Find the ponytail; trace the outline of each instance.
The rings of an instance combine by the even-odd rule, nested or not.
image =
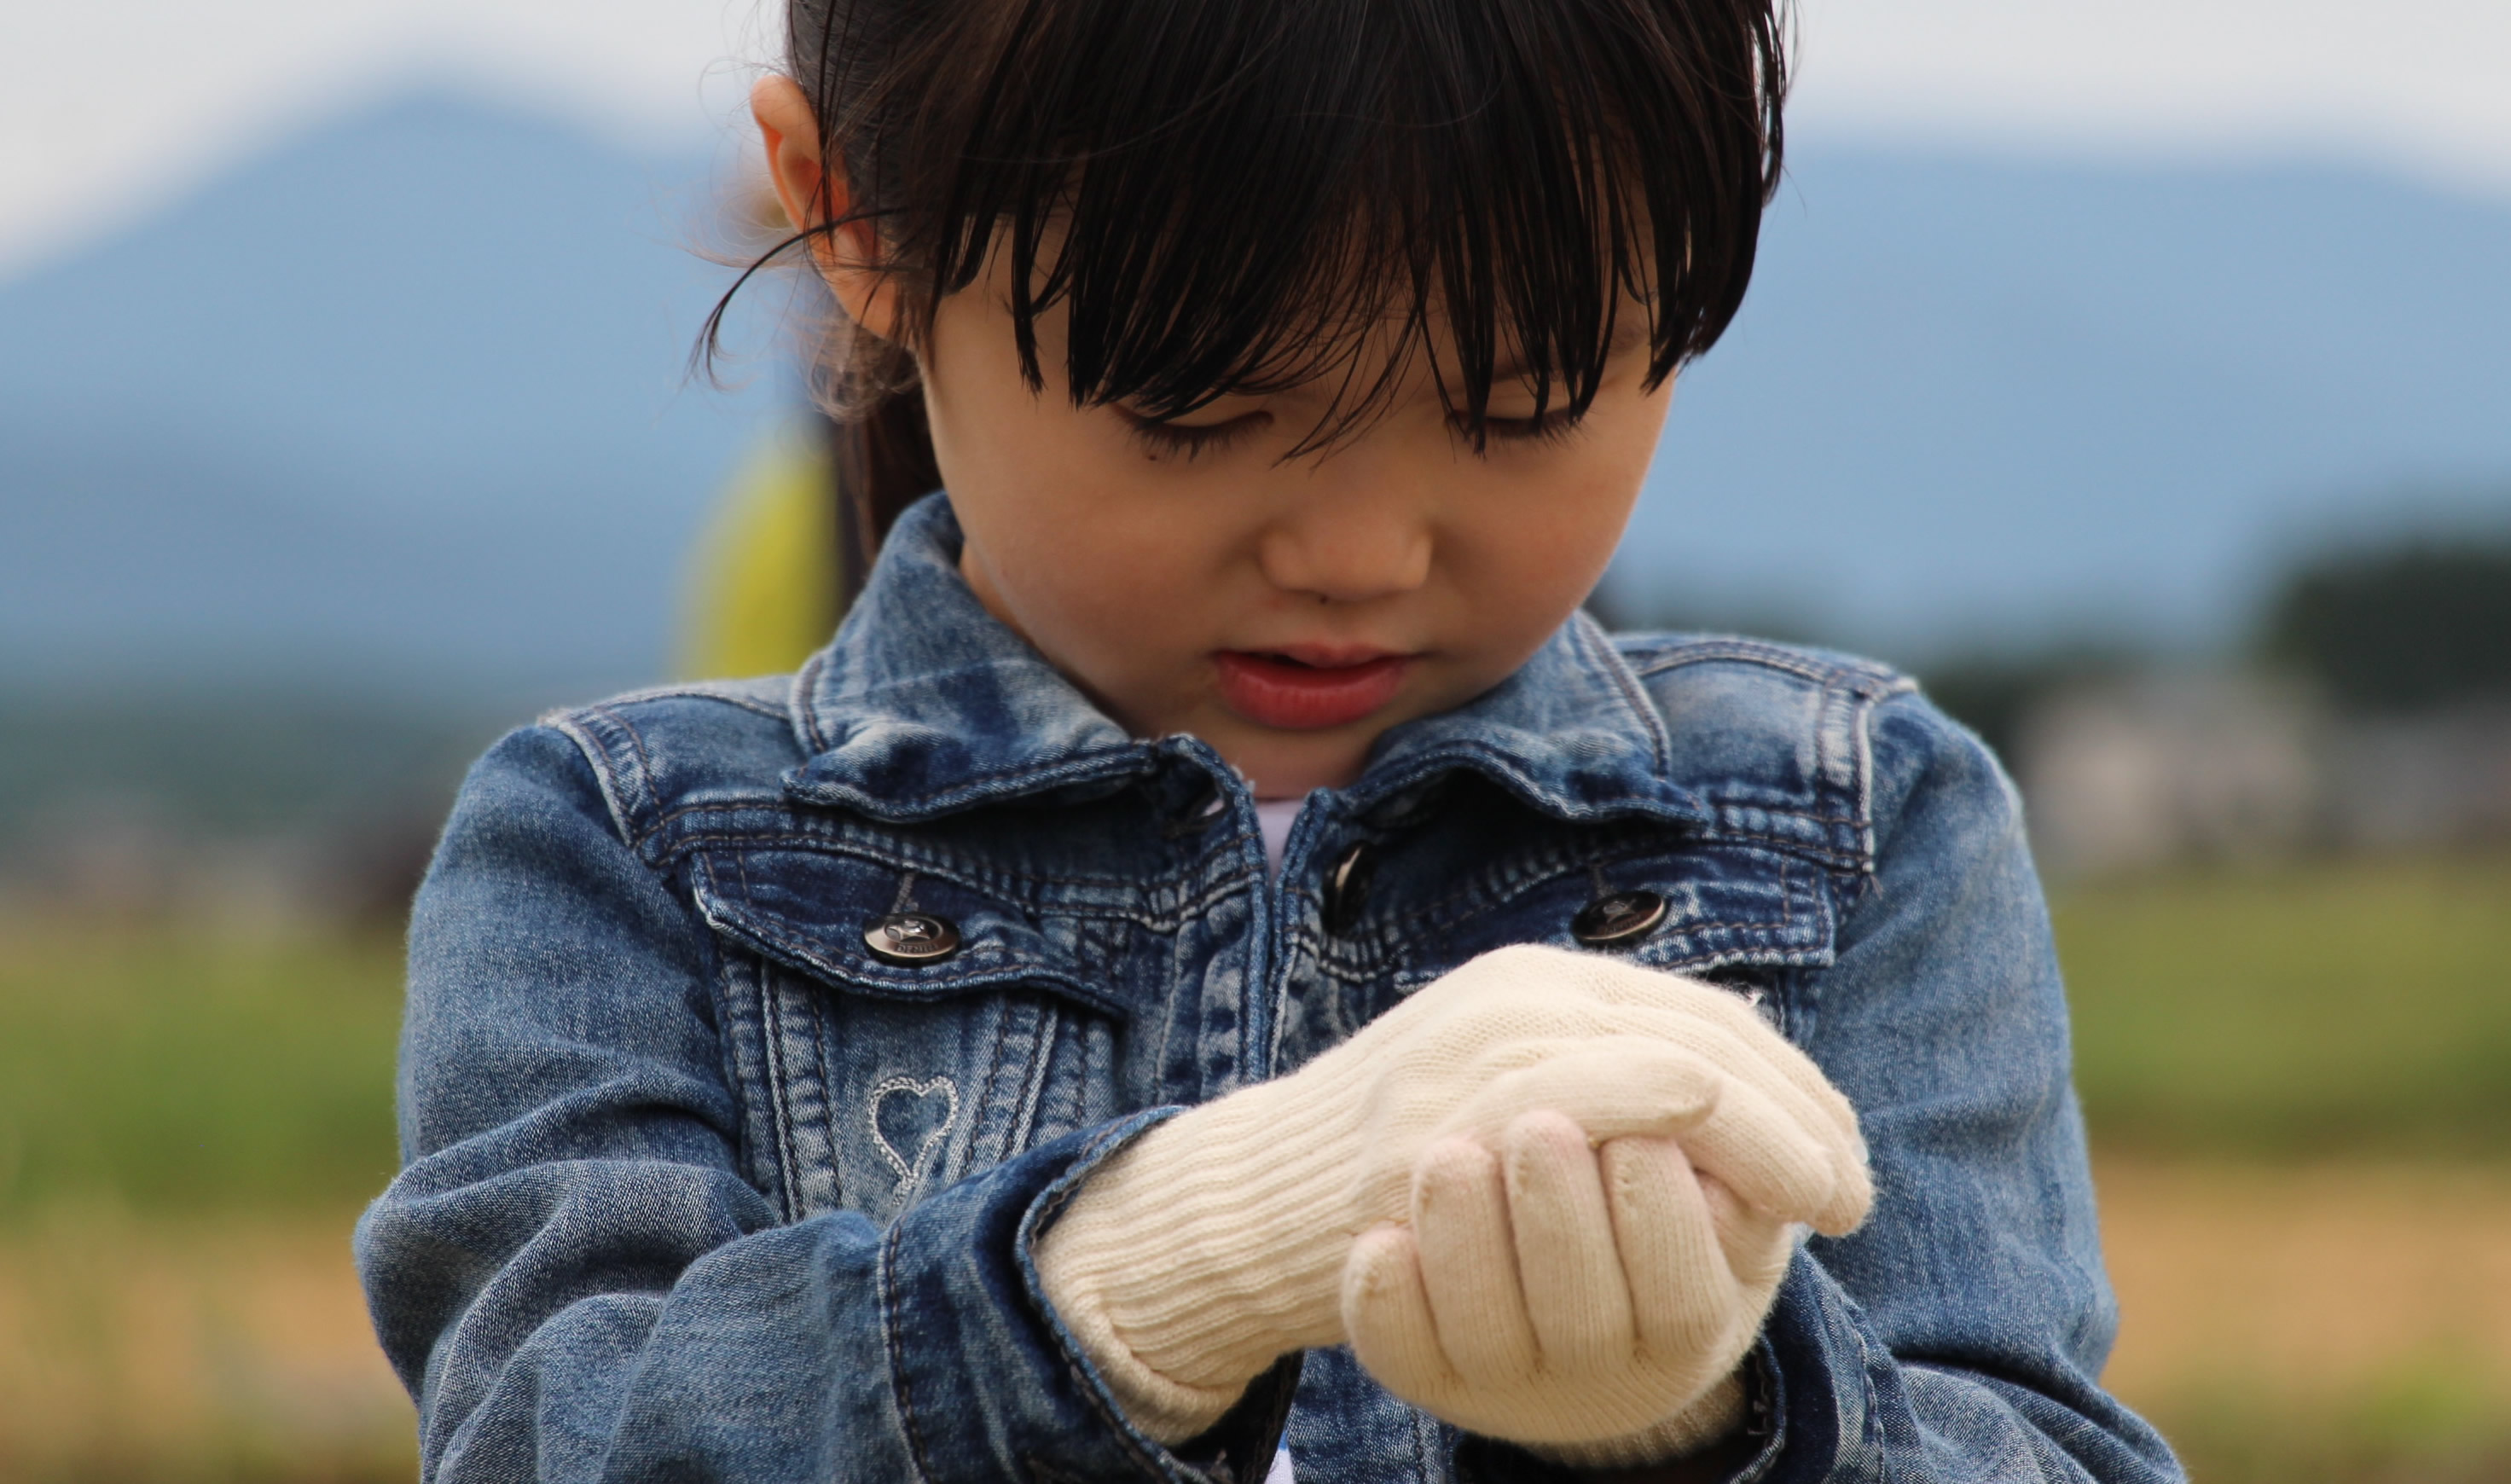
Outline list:
[[[883,541],[901,513],[917,499],[941,487],[941,478],[928,428],[920,386],[886,392],[862,412],[830,423],[831,464],[838,499],[834,500],[845,606],[860,594]]]

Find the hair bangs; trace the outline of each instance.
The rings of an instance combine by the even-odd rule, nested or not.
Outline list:
[[[912,359],[940,303],[1007,254],[1018,351],[1031,385],[1044,385],[1040,320],[1059,315],[1061,374],[1076,404],[1122,402],[1150,416],[1178,416],[1221,396],[1324,382],[1336,394],[1295,452],[1323,448],[1370,419],[1418,354],[1433,361],[1439,392],[1480,444],[1496,381],[1524,381],[1543,413],[1590,406],[1611,357],[1644,333],[1651,387],[1716,342],[1740,306],[1754,264],[1760,215],[1781,175],[1786,0],[788,0],[789,59],[844,189],[743,275],[710,317],[698,354],[712,356],[728,300],[761,267],[813,239],[869,222],[874,263],[901,285],[899,342],[862,336],[832,309],[812,385],[838,424],[839,466],[868,552],[904,506],[939,483]]]
[[[1307,448],[1337,438],[1382,403],[1409,354],[1431,355],[1445,395],[1478,432],[1497,377],[1523,376],[1542,407],[1582,411],[1594,397],[1624,314],[1644,317],[1651,385],[1714,343],[1743,299],[1762,208],[1780,171],[1784,64],[1776,16],[1756,0],[1017,0],[911,8],[934,20],[897,48],[927,64],[898,67],[847,106],[832,75],[867,40],[827,29],[805,47],[797,2],[796,62],[815,62],[823,125],[857,189],[852,217],[877,219],[885,258],[918,287],[918,325],[1005,252],[1024,371],[1039,384],[1038,320],[1062,309],[1062,376],[1078,404],[1122,401],[1154,417],[1178,415],[1220,396],[1327,380],[1340,389]],[[826,7],[858,20],[873,0]]]

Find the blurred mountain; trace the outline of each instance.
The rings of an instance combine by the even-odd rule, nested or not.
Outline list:
[[[2459,198],[2360,171],[2292,165],[2171,170],[1881,155],[1812,144],[1792,152],[1791,179],[1770,215],[1752,298],[1724,341],[1686,377],[1612,588],[1618,606],[1682,617],[1776,619],[1820,637],[1916,655],[2083,640],[2201,648],[2233,640],[2283,567],[2328,542],[2412,524],[2453,528],[2511,518],[2511,202]]]
[[[202,185],[139,229],[0,288],[0,678],[238,677],[584,692],[659,670],[683,550],[730,464],[785,395],[772,370],[737,397],[681,382],[686,349],[728,274],[687,249],[710,235],[714,171],[705,153],[642,159],[564,125],[455,96],[425,96],[340,120]],[[1612,593],[1624,613],[1787,620],[1819,637],[1888,648],[2086,625],[2168,642],[2226,638],[2279,552],[2330,521],[2416,487],[2442,504],[2511,500],[2511,208],[2337,169],[2128,170],[1864,153],[1807,144],[1770,222],[1759,283],[1728,340],[1687,377]]]
[[[705,159],[639,159],[561,124],[451,96],[409,98],[308,135],[173,202],[146,227],[0,288],[0,673],[59,679],[98,670],[207,678],[232,673],[291,681],[583,688],[637,682],[659,666],[681,547],[770,396],[728,398],[681,379],[698,322],[731,275],[689,250],[711,232]]]

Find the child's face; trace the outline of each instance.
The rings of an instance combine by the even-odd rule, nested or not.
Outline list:
[[[1316,423],[1330,389],[1222,400],[1173,424],[1198,447],[1163,440],[1119,407],[1076,409],[1057,376],[1063,355],[1052,318],[1039,325],[1046,387],[1034,393],[1022,380],[1005,285],[992,281],[952,295],[940,305],[922,371],[936,453],[967,541],[961,568],[981,601],[1137,736],[1189,732],[1209,742],[1269,798],[1350,783],[1377,736],[1399,722],[1464,704],[1514,672],[1587,597],[1618,542],[1664,423],[1671,382],[1644,391],[1645,339],[1617,353],[1589,413],[1558,438],[1511,436],[1507,419],[1527,417],[1533,397],[1511,377],[1494,383],[1488,448],[1479,455],[1454,428],[1426,369],[1408,376],[1389,413],[1323,453],[1281,459]]]
[[[1466,703],[1514,672],[1587,597],[1620,537],[1663,425],[1672,384],[1643,389],[1647,346],[1641,338],[1615,353],[1590,412],[1556,438],[1508,436],[1533,401],[1511,375],[1494,380],[1488,447],[1478,455],[1454,429],[1420,356],[1384,415],[1321,454],[1282,459],[1317,424],[1329,392],[1226,399],[1180,420],[1165,443],[1118,407],[1076,409],[1057,373],[1064,359],[1057,316],[1038,324],[1045,387],[1033,392],[1022,379],[1003,272],[942,302],[921,364],[937,461],[967,539],[962,569],[980,599],[1120,722],[1141,737],[1188,731],[1209,742],[1267,798],[1348,784],[1388,727]],[[753,95],[771,176],[790,220],[812,220],[835,184],[825,176],[809,104],[790,78],[767,77]],[[860,228],[820,245],[820,266],[845,309],[868,330],[896,338],[896,302],[865,261]],[[1644,319],[1634,304],[1620,321],[1635,330]]]

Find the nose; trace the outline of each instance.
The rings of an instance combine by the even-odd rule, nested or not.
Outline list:
[[[1258,561],[1265,577],[1279,589],[1335,603],[1364,603],[1418,590],[1430,577],[1434,545],[1430,504],[1424,492],[1383,461],[1350,458],[1348,451],[1329,458],[1314,470],[1292,507],[1270,524],[1259,538]]]

